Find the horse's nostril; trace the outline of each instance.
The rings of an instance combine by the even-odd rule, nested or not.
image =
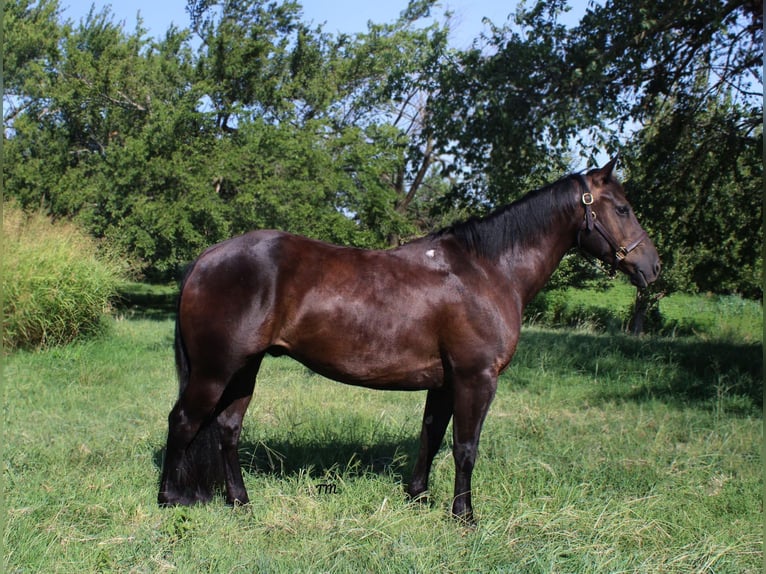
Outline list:
[[[656,275],[660,275],[659,274],[661,270],[661,265],[660,261],[657,261],[654,266],[654,271]]]

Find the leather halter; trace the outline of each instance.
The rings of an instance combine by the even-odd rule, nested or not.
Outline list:
[[[591,206],[594,202],[594,197],[591,192],[585,191],[582,195],[581,200],[585,210],[585,214],[583,222],[577,236],[578,247],[582,246],[580,239],[582,231],[592,232],[595,228],[610,246],[613,252],[613,260],[610,275],[614,276],[616,272],[618,264],[641,244],[648,236],[645,230],[641,229],[640,235],[626,246],[619,243],[608,229],[598,220],[596,212],[593,211]],[[581,175],[581,183],[587,191],[588,187]]]

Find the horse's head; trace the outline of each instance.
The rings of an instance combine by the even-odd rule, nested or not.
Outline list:
[[[591,170],[583,176],[587,188],[582,195],[581,202],[585,211],[585,216],[577,238],[580,247],[595,257],[628,275],[632,283],[638,287],[645,287],[657,279],[661,266],[659,256],[653,243],[637,220],[633,211],[627,200],[622,186],[613,175],[616,158],[602,168]]]

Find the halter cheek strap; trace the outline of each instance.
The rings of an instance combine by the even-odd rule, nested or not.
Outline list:
[[[585,215],[582,226],[578,234],[578,246],[580,243],[580,234],[584,231],[590,232],[594,230],[598,231],[611,247],[614,255],[612,265],[611,273],[613,276],[616,271],[618,264],[642,243],[649,236],[643,228],[638,237],[626,246],[622,245],[617,241],[609,230],[601,224],[591,206],[594,202],[594,197],[592,193],[585,191],[582,196],[582,203],[585,209]]]

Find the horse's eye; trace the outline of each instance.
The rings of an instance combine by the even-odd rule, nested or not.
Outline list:
[[[630,207],[626,205],[621,205],[616,207],[616,209],[617,213],[621,216],[627,216],[630,212]]]

